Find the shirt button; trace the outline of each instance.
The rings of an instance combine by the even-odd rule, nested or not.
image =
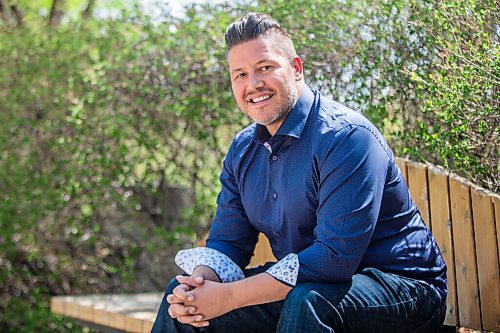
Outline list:
[[[272,158],[273,161],[275,161],[279,158],[275,155],[273,155]]]
[[[273,198],[276,199],[277,199],[278,195],[277,193],[273,193]]]

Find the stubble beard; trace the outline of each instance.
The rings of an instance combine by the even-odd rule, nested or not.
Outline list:
[[[260,121],[252,118],[252,120],[259,124],[266,126],[272,125],[284,119],[293,108],[297,100],[297,90],[287,85],[283,87],[282,95],[284,98],[283,103],[281,103],[272,115],[266,119]]]

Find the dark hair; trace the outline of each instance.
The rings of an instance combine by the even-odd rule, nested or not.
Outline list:
[[[296,52],[289,34],[280,26],[278,22],[265,14],[257,13],[248,13],[248,14],[231,23],[227,29],[225,35],[226,46],[228,51],[235,46],[262,36],[268,36],[275,39],[277,49],[281,51],[286,55],[290,57],[296,56]]]

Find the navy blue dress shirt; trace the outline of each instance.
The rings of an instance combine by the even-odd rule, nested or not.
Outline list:
[[[206,245],[225,254],[242,268],[248,266],[260,231],[268,237],[274,254],[279,260],[292,252],[298,255],[300,266],[296,283],[348,281],[356,271],[369,267],[424,281],[435,287],[442,297],[446,296],[446,267],[437,245],[410,196],[408,188],[394,159],[394,155],[379,131],[362,115],[304,86],[300,98],[274,136],[270,135],[265,126],[252,124],[236,135],[225,158],[220,178],[222,189],[217,200],[218,206]]]

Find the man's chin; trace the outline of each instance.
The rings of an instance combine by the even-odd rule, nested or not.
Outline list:
[[[265,126],[269,126],[274,125],[281,122],[286,116],[286,114],[282,114],[280,115],[270,119],[260,120],[261,121],[253,119],[255,122],[261,125]]]

